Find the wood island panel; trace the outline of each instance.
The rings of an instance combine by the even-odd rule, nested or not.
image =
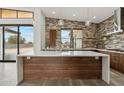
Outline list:
[[[99,57],[99,59],[95,59],[95,57],[31,57],[31,59],[27,59],[25,56],[23,59],[23,68],[24,68],[23,72],[24,76],[24,80],[34,80],[51,79],[49,78],[56,79],[62,79],[66,78],[79,79],[101,79],[102,75],[102,57]]]

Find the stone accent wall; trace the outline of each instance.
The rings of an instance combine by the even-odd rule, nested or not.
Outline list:
[[[97,24],[93,23],[89,26],[87,27],[86,27],[84,22],[74,21],[68,20],[64,20],[64,27],[63,28],[76,29],[82,29],[83,34],[83,38],[82,43],[83,43],[82,48],[94,48],[98,46],[96,46],[97,44],[97,37],[96,39],[97,33],[96,34],[97,28]],[[57,31],[57,38],[60,38],[61,33],[60,29],[62,28],[60,26],[59,28],[58,23],[59,19],[54,18],[50,18],[46,17],[46,42],[49,42],[49,33],[50,29],[56,29]],[[61,40],[59,39],[57,39],[56,44],[56,46],[59,46],[61,42]]]
[[[116,34],[112,34],[112,35],[106,37],[107,38],[104,42],[104,39],[102,43],[101,41],[98,45],[99,45],[98,48],[114,49],[124,49],[124,33],[117,34],[116,32]],[[105,37],[103,36],[107,36],[105,35],[109,32],[112,32],[114,29],[114,16],[111,16],[111,17],[102,22],[98,24],[97,32],[98,32],[97,36],[100,41],[100,38]]]
[[[116,34],[114,34],[107,36],[107,33],[112,32],[113,32],[114,28],[114,16],[112,16],[102,22],[97,24],[93,23],[90,26],[86,27],[84,22],[75,21],[65,20],[64,21],[64,28],[77,29],[82,29],[83,34],[83,38],[82,43],[83,43],[82,48],[98,48],[115,49],[124,49],[124,33]],[[46,40],[49,41],[49,30],[52,29],[56,29],[57,31],[57,38],[60,38],[61,33],[60,30],[60,26],[59,28],[58,23],[59,19],[54,18],[50,18],[46,17]],[[60,45],[61,41],[60,39],[57,39],[56,43],[58,47]],[[104,37],[106,38],[104,41]]]

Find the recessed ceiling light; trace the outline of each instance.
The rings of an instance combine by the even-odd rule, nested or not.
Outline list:
[[[56,12],[54,11],[52,11],[52,14],[56,14]]]
[[[93,19],[96,19],[96,16],[93,16]]]
[[[76,15],[77,14],[73,14],[74,18]]]

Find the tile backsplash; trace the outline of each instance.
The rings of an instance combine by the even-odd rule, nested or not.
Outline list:
[[[110,38],[106,40],[103,44],[102,48],[111,49],[124,49],[124,33],[116,34],[118,33],[114,34],[113,34],[108,37]],[[111,16],[111,17],[98,24],[98,28],[97,29],[98,33],[97,36],[98,38],[102,37],[102,36],[107,34],[108,33],[113,31],[114,29],[114,16]]]

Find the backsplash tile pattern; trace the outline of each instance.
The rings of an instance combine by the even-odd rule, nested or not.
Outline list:
[[[98,47],[100,48],[113,49],[124,49],[124,34],[123,33],[117,34],[118,33],[114,34],[113,34],[108,37],[110,38],[106,38],[108,39],[104,41],[106,42],[103,42],[103,45],[101,45],[103,47]],[[114,29],[114,16],[111,16],[111,17],[102,22],[98,24],[97,32],[98,32],[97,36],[99,40],[102,36],[103,36],[110,32],[112,32]],[[99,45],[100,46],[100,43]]]

